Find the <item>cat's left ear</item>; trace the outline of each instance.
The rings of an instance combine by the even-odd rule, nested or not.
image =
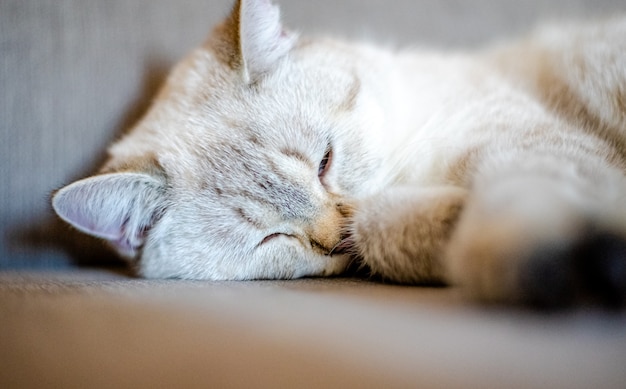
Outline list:
[[[231,14],[222,26],[222,30],[220,34],[220,39],[225,40],[230,49],[228,55],[231,66],[235,66],[241,71],[244,82],[249,83],[255,82],[261,75],[272,70],[277,62],[286,55],[293,47],[297,39],[297,34],[285,30],[281,21],[279,8],[272,4],[270,0],[237,0]]]
[[[134,257],[144,242],[146,236],[145,231],[150,228],[162,209],[164,200],[163,191],[164,184],[160,178],[152,175],[140,173],[109,173],[86,178],[73,183],[61,189],[54,194],[52,200],[52,206],[59,217],[84,233],[106,240],[121,254],[127,257]]]

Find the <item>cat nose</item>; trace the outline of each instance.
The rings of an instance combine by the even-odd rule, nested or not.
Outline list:
[[[325,207],[315,219],[310,228],[306,231],[313,249],[325,255],[330,255],[333,249],[341,243],[343,236],[343,231],[345,224],[345,219],[347,216],[347,211],[343,207],[336,205]]]

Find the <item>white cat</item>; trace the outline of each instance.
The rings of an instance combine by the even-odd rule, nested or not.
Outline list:
[[[590,26],[565,26],[543,30],[526,40],[472,54],[417,51],[394,52],[371,46],[330,39],[304,39],[282,28],[278,9],[267,0],[239,0],[230,16],[214,30],[208,41],[176,67],[147,115],[130,133],[110,148],[110,158],[98,175],[76,182],[56,192],[52,203],[58,215],[78,229],[111,242],[125,257],[134,258],[142,276],[219,280],[273,279],[340,274],[355,259],[386,280],[405,283],[445,283],[463,286],[469,295],[488,301],[523,302],[551,305],[594,299],[623,304],[626,293],[626,18]]]

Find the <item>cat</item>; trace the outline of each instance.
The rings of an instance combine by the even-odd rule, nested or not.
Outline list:
[[[365,266],[372,275],[396,283],[458,285],[467,296],[486,302],[554,307],[593,301],[621,305],[626,298],[626,62],[626,18],[597,24],[546,27],[527,38],[470,53],[417,50],[396,51],[337,39],[302,37],[282,25],[279,8],[268,0],[238,0],[231,14],[215,28],[206,42],[175,67],[144,119],[109,149],[109,159],[97,175],[75,182],[53,193],[52,206],[59,216],[77,229],[110,242],[144,277],[218,280],[283,279],[340,274],[353,264]]]

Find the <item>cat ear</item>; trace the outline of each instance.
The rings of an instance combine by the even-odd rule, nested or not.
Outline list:
[[[151,226],[156,218],[162,210],[163,202],[163,182],[155,177],[147,174],[133,173],[114,173],[95,176],[78,181],[67,186],[55,193],[52,199],[52,206],[59,217],[79,230],[83,232],[108,241],[122,254],[128,257],[133,257],[144,242],[146,230]]]
[[[253,82],[262,74],[272,70],[276,62],[287,54],[293,47],[297,38],[296,34],[286,31],[281,22],[279,7],[272,4],[270,0],[237,0],[231,15],[226,22],[226,29],[228,33],[230,42],[235,52],[230,54],[231,60],[234,53],[236,63],[242,71],[244,82],[249,83]]]

